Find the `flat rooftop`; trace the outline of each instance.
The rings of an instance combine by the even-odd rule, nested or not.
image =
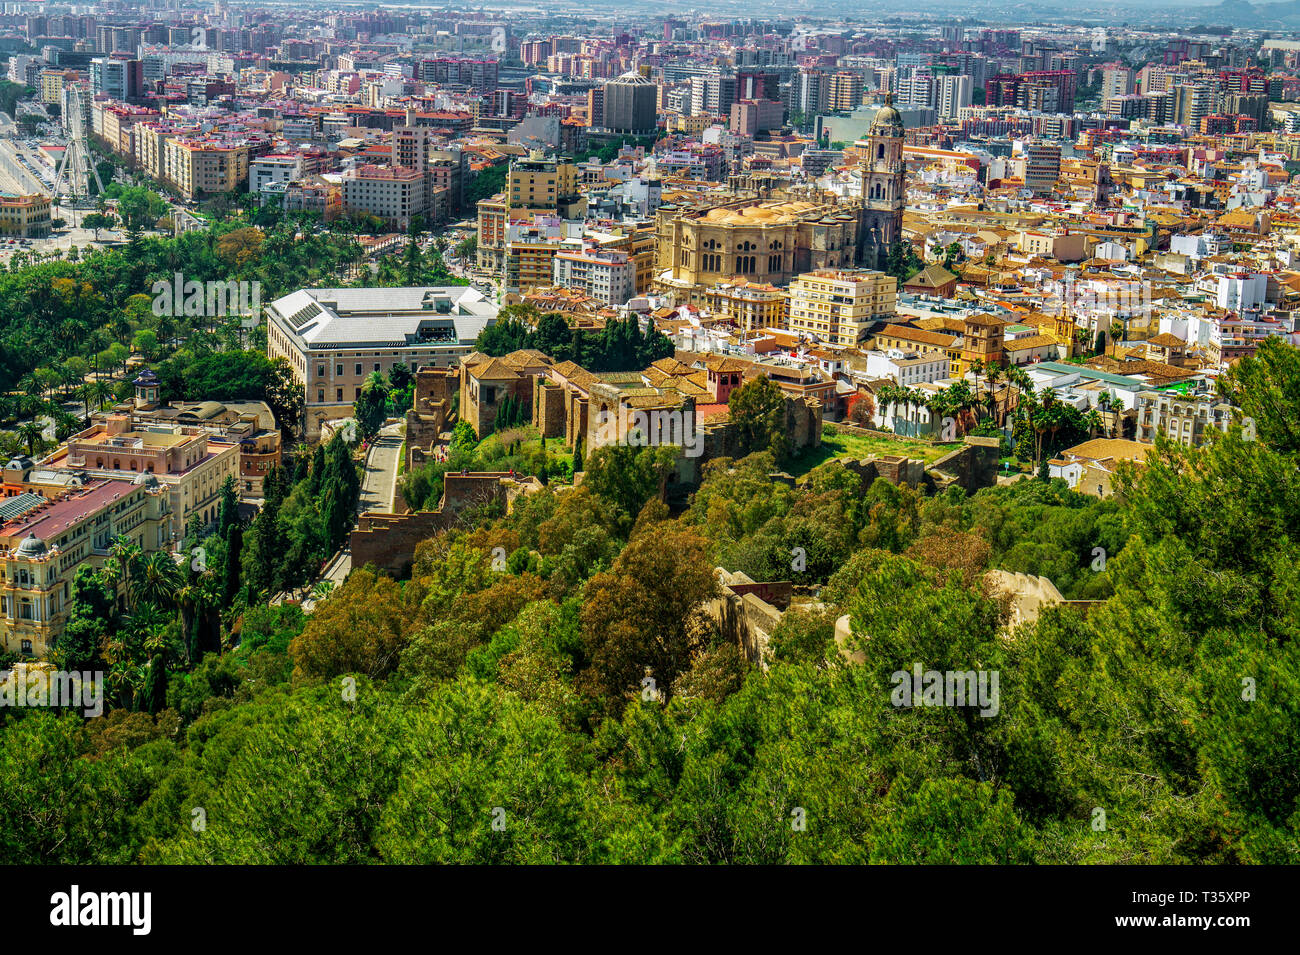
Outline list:
[[[61,535],[82,520],[130,492],[133,486],[123,481],[102,480],[75,494],[47,504],[43,507],[30,511],[0,528],[0,538],[26,538],[30,533],[47,542],[55,541]]]

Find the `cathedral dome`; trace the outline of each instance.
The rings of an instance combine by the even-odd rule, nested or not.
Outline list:
[[[886,135],[902,137],[904,133],[904,124],[900,113],[893,105],[893,98],[892,93],[886,93],[884,105],[879,108],[871,123],[869,135]]]

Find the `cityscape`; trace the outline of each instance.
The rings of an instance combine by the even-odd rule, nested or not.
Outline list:
[[[368,2],[4,1],[0,29],[0,862],[25,865],[683,864],[688,865],[1246,866],[1300,862],[1300,5],[1287,3],[1052,5],[989,3],[378,5]],[[1106,924],[1247,927],[1241,892],[1168,900],[1133,881]],[[108,925],[107,908],[69,882],[51,902],[53,925]]]

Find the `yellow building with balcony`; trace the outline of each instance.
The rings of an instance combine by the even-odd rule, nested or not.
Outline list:
[[[822,269],[798,275],[791,283],[789,289],[789,329],[826,342],[846,346],[855,346],[864,341],[875,323],[892,321],[896,311],[897,283],[894,277],[883,272],[867,269]]]

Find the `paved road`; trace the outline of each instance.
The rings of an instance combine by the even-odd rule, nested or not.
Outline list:
[[[330,582],[336,588],[341,587],[351,569],[351,556],[349,547],[345,545],[335,556],[326,567],[320,580]],[[304,612],[311,612],[316,603],[309,592],[302,602]]]
[[[403,439],[400,433],[400,425],[390,425],[381,430],[374,443],[366,461],[360,496],[360,512],[375,511],[388,513],[392,511],[394,501],[396,477]]]
[[[401,423],[384,427],[369,451],[365,464],[360,497],[359,512],[363,513],[368,511],[391,512],[395,496],[396,479],[403,441]],[[320,579],[329,581],[337,588],[345,581],[352,567],[350,548],[345,545],[331,560]],[[310,612],[316,603],[309,595],[302,603],[304,611]]]

